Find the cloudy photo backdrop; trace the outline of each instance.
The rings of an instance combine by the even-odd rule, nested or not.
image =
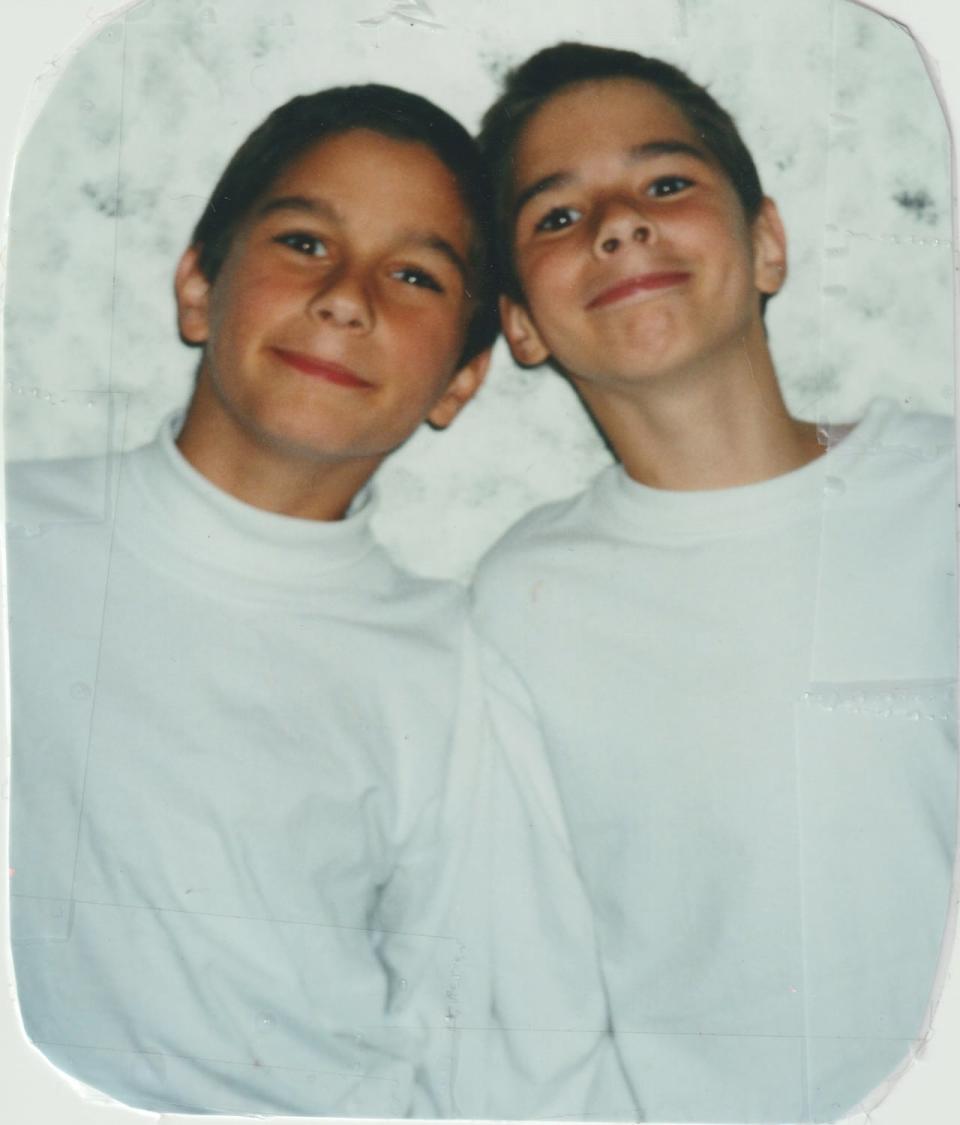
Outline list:
[[[897,398],[909,408],[949,412],[953,405],[949,150],[947,126],[919,54],[904,29],[846,0],[618,0],[515,0],[508,9],[498,0],[145,0],[115,17],[66,62],[18,156],[10,213],[6,321],[6,450],[11,459],[93,453],[138,445],[152,438],[162,417],[188,399],[198,355],[176,337],[172,271],[214,183],[233,150],[273,107],[296,94],[346,82],[387,81],[432,97],[474,129],[506,69],[543,45],[568,39],[632,48],[684,66],[734,114],[788,226],[791,264],[788,285],[770,306],[768,324],[789,405],[810,419],[850,420],[877,394]],[[448,433],[419,432],[378,475],[378,534],[402,561],[419,573],[466,578],[480,555],[524,510],[579,489],[609,458],[567,385],[549,369],[518,370],[501,341],[488,385]]]

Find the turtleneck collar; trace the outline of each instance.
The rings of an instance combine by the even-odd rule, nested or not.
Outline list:
[[[822,508],[826,496],[846,490],[845,478],[855,471],[861,456],[883,444],[883,432],[897,408],[892,401],[879,399],[872,403],[862,421],[855,426],[825,427],[826,450],[820,457],[799,469],[756,483],[728,489],[692,491],[657,490],[632,480],[619,463],[602,472],[594,487],[595,498],[604,508],[613,509],[622,528],[634,527],[644,538],[700,538],[742,533],[743,529],[793,520],[805,511]]]
[[[163,552],[164,567],[175,558],[191,572],[191,581],[206,573],[214,584],[235,582],[280,591],[307,591],[330,582],[347,569],[386,560],[371,534],[370,523],[375,505],[369,488],[358,494],[344,520],[326,522],[292,517],[255,508],[220,490],[191,466],[174,443],[183,418],[178,414],[167,419],[155,441],[123,457],[118,492],[118,529],[123,539]]]

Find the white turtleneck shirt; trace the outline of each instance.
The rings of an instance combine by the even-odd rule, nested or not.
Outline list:
[[[891,403],[877,402],[858,426],[815,461],[795,472],[743,488],[676,493],[643,487],[614,465],[581,496],[536,510],[511,530],[481,565],[476,587],[478,628],[513,666],[533,701],[594,915],[616,1042],[644,1120],[784,1123],[831,1120],[877,1094],[926,1033],[948,915],[956,826],[956,583],[954,437],[951,419],[905,415]]]
[[[587,915],[565,895],[552,917],[567,929],[545,952],[516,962],[513,950],[540,941],[540,873],[551,888],[573,874],[561,847],[537,829],[490,752],[477,665],[459,586],[410,577],[395,567],[371,536],[369,504],[331,523],[294,519],[252,508],[218,490],[188,464],[174,445],[172,421],[154,443],[127,455],[8,466],[8,560],[12,683],[12,924],[18,997],[29,1038],[62,1070],[126,1103],[156,1111],[384,1116],[582,1112],[603,1053],[606,1017]],[[571,1036],[567,1004],[577,1008],[581,1034]],[[490,979],[495,971],[508,986],[496,1003]],[[573,961],[560,964],[567,936],[576,943]],[[511,1049],[497,1028],[518,1026]],[[492,929],[506,924],[498,954]]]

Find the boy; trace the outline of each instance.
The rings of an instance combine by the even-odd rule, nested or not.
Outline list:
[[[456,1108],[453,1031],[462,1018],[482,1028],[489,966],[482,886],[454,919],[454,892],[475,865],[492,766],[475,740],[482,729],[473,654],[457,589],[401,573],[373,541],[364,487],[378,466],[423,421],[448,426],[482,381],[495,325],[486,261],[484,180],[475,146],[461,126],[420,96],[368,85],[297,98],[272,113],[229,161],[176,272],[180,335],[203,352],[186,417],[169,420],[155,443],[125,456],[11,466],[9,550],[13,689],[13,923],[18,990],[27,1034],[58,1067],[121,1100],[152,1111],[443,1116]],[[515,826],[508,792],[502,810],[505,847]]]
[[[763,307],[785,280],[784,228],[733,122],[702,87],[668,64],[624,51],[565,44],[538,53],[513,72],[480,134],[494,178],[504,331],[516,361],[528,366],[550,361],[568,377],[618,459],[582,496],[538,509],[507,534],[481,567],[476,588],[478,623],[524,678],[543,730],[596,924],[617,1045],[644,1118],[655,1120],[796,1121],[833,1119],[868,1097],[909,1055],[924,1032],[948,911],[955,836],[953,431],[949,419],[903,415],[892,403],[875,403],[858,425],[825,430],[790,417],[780,392],[763,324]]]

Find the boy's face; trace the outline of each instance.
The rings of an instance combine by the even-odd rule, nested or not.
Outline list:
[[[426,417],[439,426],[448,424],[476,389],[485,370],[486,355],[456,372],[471,309],[466,282],[473,226],[452,174],[429,148],[359,129],[322,140],[285,168],[239,228],[213,285],[199,271],[195,249],[186,252],[178,270],[177,288],[181,333],[189,342],[205,344],[199,379],[208,381],[214,393],[199,397],[220,432],[231,426],[281,451],[317,460],[379,460],[402,443]]]
[[[759,217],[750,225],[733,186],[678,107],[655,88],[630,78],[587,82],[560,92],[537,111],[522,133],[515,154],[514,260],[526,300],[524,306],[503,298],[504,331],[520,363],[539,363],[551,355],[577,381],[618,388],[719,356],[724,348],[741,347],[745,334],[762,327],[758,294],[775,292],[783,280],[786,247],[774,205],[767,200]]]

